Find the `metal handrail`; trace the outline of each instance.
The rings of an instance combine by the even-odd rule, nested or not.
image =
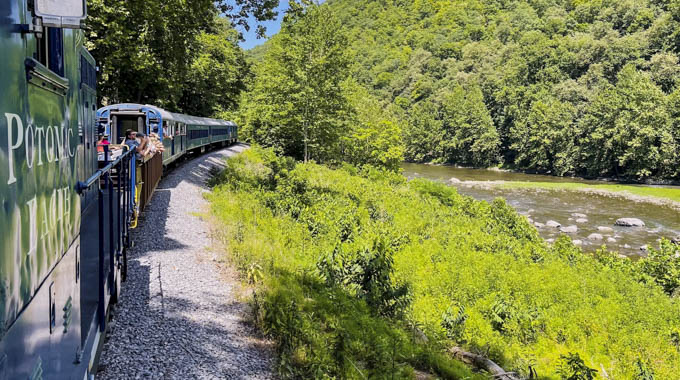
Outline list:
[[[134,204],[134,196],[136,181],[136,153],[134,149],[129,149],[114,161],[109,162],[109,145],[104,145],[104,167],[98,170],[89,178],[85,181],[78,181],[75,187],[77,192],[81,195],[96,184],[97,203],[98,211],[98,292],[99,304],[97,310],[97,315],[100,331],[106,330],[107,289],[108,295],[118,297],[119,278],[116,274],[116,269],[123,269],[120,274],[123,278],[126,274],[123,264],[127,262],[126,250],[130,245],[130,237],[129,233]],[[118,180],[114,187],[113,174],[116,169]],[[108,238],[108,247],[104,243],[106,235]],[[108,202],[103,201],[106,193],[108,197]],[[105,215],[109,216],[105,221]]]
[[[78,193],[81,194],[88,189],[103,176],[112,170],[116,166],[125,158],[129,155],[133,154],[134,150],[129,150],[124,153],[114,161],[111,162],[104,167],[98,170],[89,178],[85,181],[78,181],[75,186]],[[108,158],[108,149],[105,149],[105,158]]]

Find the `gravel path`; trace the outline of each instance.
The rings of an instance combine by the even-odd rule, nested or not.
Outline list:
[[[200,156],[175,168],[161,182],[132,237],[137,245],[129,251],[128,280],[123,286],[121,303],[116,308],[114,321],[102,354],[98,379],[273,379],[271,357],[265,343],[258,340],[242,318],[247,309],[234,296],[236,281],[226,278],[216,262],[218,256],[210,250],[211,242],[208,226],[194,213],[206,210],[207,203],[201,194],[207,191],[205,184],[211,167],[221,166],[224,158],[245,150],[245,145],[237,145]]]

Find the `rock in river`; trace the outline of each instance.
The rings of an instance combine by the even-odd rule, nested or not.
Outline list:
[[[601,226],[599,228],[598,226],[598,231],[608,233],[613,232],[613,228],[609,227]]]
[[[615,243],[618,241],[614,238],[610,237],[608,239],[607,237],[607,242],[610,243]]]
[[[541,228],[545,227],[545,224],[539,222],[535,222],[534,225],[537,228]]]
[[[457,178],[453,177],[449,179],[449,183],[462,183],[460,182],[462,181]]]
[[[621,218],[616,220],[615,225],[619,226],[630,227],[640,227],[645,226],[645,223],[641,220],[637,218]]]
[[[583,218],[583,219],[587,218],[587,215],[580,213],[573,213],[570,215],[576,218]]]
[[[546,222],[546,226],[548,227],[555,228],[560,228],[561,226],[561,224],[553,220],[550,220]]]
[[[560,228],[560,231],[564,233],[575,233],[578,231],[578,227],[576,225],[573,225],[569,226]]]
[[[578,218],[577,220],[576,218],[576,223],[582,224],[587,223],[588,223],[588,219],[584,218]]]
[[[589,241],[590,240],[603,240],[603,236],[601,234],[595,233],[593,233],[588,236]]]
[[[680,236],[678,236],[676,237],[671,239],[671,241],[673,244],[680,245]]]
[[[575,246],[579,246],[583,245],[583,242],[580,240],[573,240],[572,242]]]

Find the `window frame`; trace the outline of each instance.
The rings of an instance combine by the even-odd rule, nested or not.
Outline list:
[[[36,51],[34,57],[35,60],[60,77],[65,78],[64,37],[64,32],[62,28],[47,27],[43,27],[40,36],[36,35]]]

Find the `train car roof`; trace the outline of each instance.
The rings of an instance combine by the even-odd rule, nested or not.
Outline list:
[[[134,111],[143,112],[150,110],[160,115],[164,121],[175,121],[191,125],[227,126],[238,126],[233,121],[229,121],[218,119],[200,117],[170,112],[157,106],[127,103],[110,105],[99,109],[98,113],[107,111],[134,112]]]

